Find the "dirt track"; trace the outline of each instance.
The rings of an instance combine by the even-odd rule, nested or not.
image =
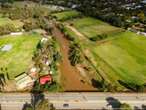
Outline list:
[[[71,66],[70,62],[68,58],[69,44],[68,40],[65,39],[63,34],[55,27],[54,26],[53,32],[54,38],[55,36],[60,45],[62,56],[63,54],[62,58],[62,62],[60,64],[60,68],[59,66],[61,73],[61,82],[63,86],[65,91],[93,91],[96,89],[94,88],[90,85],[86,83],[81,82],[81,78],[82,79],[79,72],[75,67]]]

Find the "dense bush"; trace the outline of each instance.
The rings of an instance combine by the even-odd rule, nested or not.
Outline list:
[[[108,37],[107,34],[100,34],[102,35],[97,35],[90,38],[88,38],[92,41],[95,41],[102,40]]]
[[[59,28],[61,32],[64,33],[65,38],[71,41],[74,41],[75,40],[74,35],[71,30],[70,32],[63,24],[57,24],[58,30]]]
[[[145,88],[145,84],[143,84],[139,85],[131,82],[126,82],[119,80],[119,83],[130,90],[137,92],[143,92]]]
[[[29,31],[33,29],[39,28],[39,26],[37,22],[35,21],[37,20],[32,19],[28,19],[24,21],[23,29],[26,31]]]
[[[42,17],[46,16],[45,17],[49,16],[49,12],[50,13],[48,9],[47,8],[37,4],[31,4],[33,5],[29,4],[24,4],[22,5],[21,3],[19,7],[19,4],[12,5],[11,3],[11,7],[2,7],[1,9],[1,13],[5,16],[10,18],[14,20],[15,19],[19,19],[24,20],[30,18],[37,18]]]
[[[124,103],[120,105],[120,109],[127,110],[132,110],[132,108],[129,104],[125,103]]]
[[[65,32],[65,28],[63,24],[59,23],[57,23],[56,26],[63,34]]]
[[[10,34],[11,32],[15,32],[17,30],[13,24],[5,24],[7,25],[0,26],[0,35]]]
[[[72,66],[76,66],[74,65],[81,63],[81,53],[79,48],[80,48],[78,44],[76,43],[72,43],[70,46],[69,55],[69,59],[71,63]]]
[[[66,38],[71,41],[74,41],[75,40],[74,37],[73,37],[69,34],[66,32],[64,33]]]

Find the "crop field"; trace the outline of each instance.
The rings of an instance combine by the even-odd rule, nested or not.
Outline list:
[[[58,20],[61,21],[65,21],[73,18],[77,18],[77,17],[81,16],[81,13],[76,11],[63,11],[65,12],[61,12],[53,14],[51,15],[54,17]]]
[[[89,17],[82,17],[84,18],[75,19],[71,21],[68,22],[72,23],[75,28],[88,38],[90,38],[98,35],[105,34],[110,34],[117,33],[122,31],[122,29],[112,26],[106,23],[96,19]]]
[[[23,72],[27,71],[27,70],[32,63],[33,65],[32,58],[37,45],[40,40],[40,35],[36,34],[24,34],[20,36],[9,36],[11,35],[5,36],[0,38],[0,69],[1,67],[0,73],[2,69],[3,68],[7,68],[7,71],[9,75],[10,79],[12,79],[16,76]],[[3,47],[7,45],[11,46],[11,49],[6,51],[2,51],[2,48],[5,48]]]

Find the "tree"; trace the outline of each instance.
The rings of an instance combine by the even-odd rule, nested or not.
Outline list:
[[[25,20],[23,27],[23,28],[25,31],[29,31],[33,29],[39,28],[39,26],[35,19],[29,19]]]
[[[55,110],[54,106],[53,105],[52,103],[51,105],[47,99],[45,99],[43,100],[36,106],[36,110]]]
[[[121,104],[120,109],[125,110],[132,110],[131,106],[129,105],[130,104],[125,103]]]
[[[76,43],[72,43],[70,46],[69,55],[69,59],[71,63],[72,66],[76,66],[75,65],[80,63],[81,61],[81,53],[79,48],[80,48],[78,44]]]
[[[140,21],[144,22],[145,18],[145,16],[144,12],[140,12],[138,15],[138,16],[140,20]]]
[[[2,4],[9,3],[13,3],[15,1],[13,0],[0,0],[0,1]]]

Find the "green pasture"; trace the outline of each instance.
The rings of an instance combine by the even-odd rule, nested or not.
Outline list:
[[[99,67],[102,66],[102,67],[106,74],[114,79],[119,80],[126,82],[138,84],[142,84],[146,83],[146,43],[146,38],[144,37],[131,32],[124,32],[126,33],[119,34],[117,38],[109,41],[98,46],[94,46],[91,51],[93,52],[95,59],[100,57],[104,63],[104,65],[98,65]],[[109,66],[107,67],[114,71],[107,71],[105,67],[104,69],[104,66]]]
[[[0,38],[0,67],[1,68],[0,72],[2,72],[2,70],[8,68],[6,69],[8,70],[3,72],[6,73],[8,72],[10,78],[12,79],[16,76],[23,72],[27,71],[28,68],[33,65],[32,58],[37,45],[40,40],[40,35],[36,34],[24,34],[20,36],[5,36]],[[8,51],[2,51],[1,49],[6,45],[12,45],[12,48]]]
[[[73,18],[77,18],[77,17],[81,16],[81,13],[73,10],[69,11],[66,11],[53,14],[51,15],[54,17],[58,20],[61,21],[65,21]]]
[[[94,18],[89,17],[85,17],[83,18],[75,19],[71,21],[68,22],[72,23],[75,28],[84,35],[89,38],[99,35],[104,34],[112,34],[117,33],[122,31],[122,29],[112,26],[106,23]]]

